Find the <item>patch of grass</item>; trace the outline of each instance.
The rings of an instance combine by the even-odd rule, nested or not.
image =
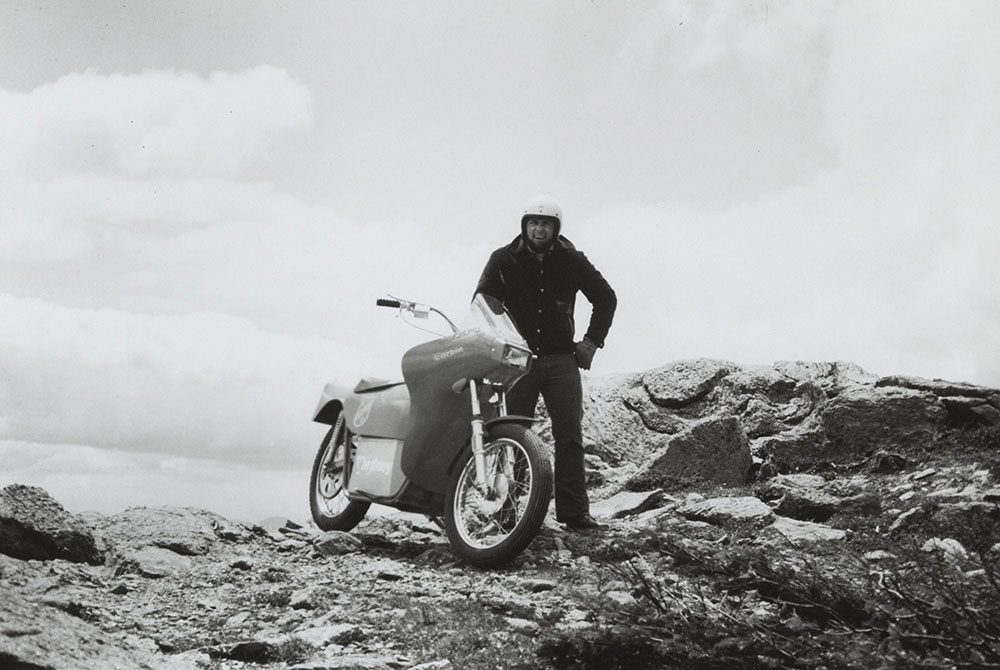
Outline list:
[[[288,607],[291,601],[291,596],[293,591],[291,587],[280,587],[267,589],[255,588],[235,598],[235,603],[241,608],[248,609],[275,608],[280,609]]]
[[[290,576],[289,570],[283,567],[269,566],[264,572],[262,576],[263,581],[273,583],[277,583],[289,580]]]
[[[790,547],[762,546],[753,541],[756,530],[727,528],[723,534],[706,535],[683,523],[660,524],[635,537],[611,544],[602,552],[587,552],[637,599],[636,605],[612,608],[598,601],[583,604],[609,623],[597,632],[544,634],[538,657],[555,670],[628,667],[697,670],[762,670],[766,668],[846,670],[951,670],[957,668],[1000,668],[1000,505],[950,505],[925,494],[934,487],[916,486],[917,496],[905,503],[891,504],[908,473],[934,467],[949,487],[986,486],[1000,478],[1000,426],[948,429],[905,447],[901,470],[874,470],[870,458],[851,463],[812,463],[803,469],[837,480],[847,475],[863,475],[886,508],[842,509],[828,523],[851,531],[845,543],[803,552]],[[663,475],[646,475],[631,481],[631,490],[671,489],[678,483]],[[901,508],[922,510],[901,531],[888,533]],[[707,485],[697,488],[706,498],[746,494],[741,490]],[[943,538],[962,543],[953,553],[926,549]],[[864,557],[875,549],[887,552],[869,560]]]
[[[904,458],[909,469],[939,468],[949,468],[959,464],[971,465],[976,464],[989,471],[993,479],[1000,479],[1000,425],[994,426],[969,426],[957,428],[946,428],[933,435],[901,445],[895,451]],[[866,465],[872,465],[866,461],[862,461]]]
[[[660,645],[642,632],[624,629],[617,629],[578,636],[554,636],[542,641],[537,655],[556,670],[664,670],[667,659]]]
[[[620,609],[613,618],[616,624],[597,639],[555,638],[541,647],[539,653],[557,669],[602,667],[605,649],[635,655],[635,667],[736,670],[825,668],[829,670],[870,668],[903,669],[1000,668],[1000,549],[957,555],[925,550],[915,539],[890,544],[894,557],[879,563],[868,563],[848,547],[817,557],[794,551],[739,542],[724,544],[663,536],[654,552],[605,566],[617,578],[629,584],[640,607]]]
[[[271,660],[288,664],[293,664],[300,663],[308,659],[316,650],[315,646],[304,640],[294,637],[288,637],[275,645]]]
[[[270,607],[279,608],[285,608],[290,604],[291,596],[291,590],[283,588],[282,589],[270,590],[257,593],[255,599],[259,603]]]
[[[468,670],[489,670],[504,668],[527,670],[540,667],[535,651],[536,644],[530,635],[513,632],[487,604],[464,598],[458,598],[445,603],[428,604],[413,598],[395,596],[394,603],[398,615],[383,621],[383,627],[378,636],[392,641],[395,646],[403,649],[415,664],[447,659],[453,667]]]

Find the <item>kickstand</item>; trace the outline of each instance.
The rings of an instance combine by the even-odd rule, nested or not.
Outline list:
[[[434,515],[426,514],[425,517],[429,520],[441,530],[446,531],[444,524],[440,518]]]

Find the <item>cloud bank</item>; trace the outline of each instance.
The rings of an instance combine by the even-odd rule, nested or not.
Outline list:
[[[176,472],[238,498],[225,466],[257,487],[299,487],[280,498],[303,500],[308,461],[324,430],[308,420],[324,382],[351,384],[362,374],[397,376],[399,353],[427,335],[404,329],[392,313],[373,309],[374,298],[389,293],[432,303],[459,318],[489,251],[514,237],[520,201],[539,189],[556,192],[567,211],[566,234],[588,254],[620,293],[618,318],[593,374],[644,370],[674,359],[705,356],[759,364],[781,359],[850,360],[881,374],[916,374],[1000,386],[995,334],[1000,327],[999,257],[1000,89],[997,3],[768,3],[745,5],[677,1],[621,10],[608,5],[476,8],[467,15],[432,6],[410,21],[385,6],[316,5],[308,22],[296,11],[273,18],[297,29],[232,59],[259,63],[265,51],[281,64],[188,71],[159,67],[125,73],[124,55],[112,69],[81,69],[21,92],[0,89],[0,478],[18,475],[60,486],[71,495],[93,486],[125,490],[124,463],[149,483],[148,500],[163,499]],[[117,29],[151,29],[131,13]],[[229,43],[234,52],[258,43],[242,34]],[[157,39],[167,53],[178,40],[166,33]],[[67,53],[99,53],[83,42]],[[202,53],[220,53],[215,40]]]
[[[9,439],[51,444],[82,444],[125,450],[171,453],[187,457],[207,456],[231,460],[282,465],[300,450],[312,451],[315,434],[308,424],[323,386],[335,372],[344,380],[359,377],[367,356],[330,340],[291,337],[263,332],[245,319],[210,313],[193,313],[180,316],[158,316],[55,306],[41,301],[0,295],[0,312],[6,316],[0,327],[0,351],[4,352],[3,376],[0,380],[0,433]]]
[[[781,132],[761,131],[730,117],[734,128],[716,127],[714,111],[701,129],[716,128],[729,142],[677,154],[681,166],[708,150],[722,152],[706,165],[720,165],[718,201],[702,195],[659,205],[638,200],[605,208],[584,222],[589,234],[611,229],[601,248],[610,271],[622,286],[644,285],[646,301],[623,302],[618,329],[645,334],[633,351],[660,352],[664,359],[708,355],[764,364],[783,358],[853,360],[881,374],[903,373],[964,379],[1000,386],[1000,363],[992,353],[995,327],[1000,325],[1000,271],[992,261],[1000,252],[999,208],[991,185],[1000,174],[1000,150],[993,120],[1000,112],[1000,80],[991,64],[1000,56],[996,41],[969,37],[969,24],[1000,22],[997,7],[971,3],[960,8],[920,5],[904,13],[891,6],[842,6],[797,12],[798,5],[774,5],[769,25],[750,24],[744,8],[689,6],[665,3],[622,57],[629,67],[661,69],[678,92],[700,87],[711,97],[719,76],[746,76],[748,100],[760,102],[755,92],[765,92],[774,112],[792,103],[798,105],[768,118],[793,124]],[[732,199],[724,154],[728,150],[748,182],[787,175],[786,183],[759,196]],[[822,160],[801,165],[797,132],[823,144],[807,153]],[[755,168],[736,134],[744,133],[767,160]],[[694,38],[680,28],[698,14],[707,27]],[[723,90],[741,89],[739,83],[730,81]],[[744,102],[746,115],[760,111]]]
[[[433,248],[432,236],[407,225],[362,225],[343,220],[327,207],[308,203],[259,178],[268,173],[269,147],[312,124],[310,91],[282,70],[263,66],[245,72],[202,77],[186,72],[149,71],[133,75],[76,73],[22,95],[0,91],[2,139],[0,217],[0,390],[0,484],[25,477],[52,485],[72,504],[92,500],[94,491],[109,490],[97,508],[120,502],[139,504],[164,498],[196,501],[214,496],[234,504],[256,486],[282,486],[282,493],[259,494],[256,502],[284,500],[294,479],[301,508],[311,458],[326,428],[309,421],[326,382],[348,387],[364,374],[398,375],[398,352],[423,336],[400,334],[390,313],[377,323],[352,324],[352,315],[373,313],[374,298],[402,285],[424,297],[435,282],[430,276],[413,277],[407,258],[441,268],[452,247]],[[463,304],[468,290],[456,288],[457,304]],[[374,358],[380,348],[393,354]]]

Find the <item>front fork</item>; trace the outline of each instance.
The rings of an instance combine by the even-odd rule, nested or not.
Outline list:
[[[484,496],[490,497],[494,482],[488,481],[485,453],[485,423],[483,418],[478,386],[475,380],[470,379],[468,383],[470,392],[472,413],[472,444],[471,444],[475,467],[476,485]],[[501,416],[505,416],[507,413],[505,392],[500,388],[496,389],[497,397],[497,405]]]

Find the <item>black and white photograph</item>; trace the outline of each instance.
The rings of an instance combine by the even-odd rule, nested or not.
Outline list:
[[[939,670],[1000,668],[1000,6],[992,0],[535,0],[0,0],[0,668],[16,670],[493,670]]]

